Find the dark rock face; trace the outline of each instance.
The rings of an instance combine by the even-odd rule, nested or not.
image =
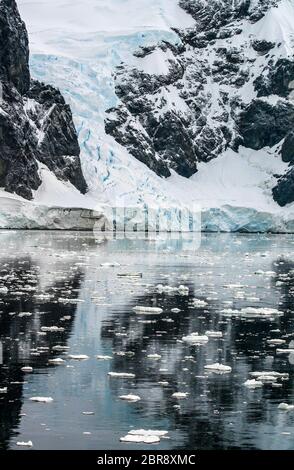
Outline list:
[[[293,131],[289,133],[285,139],[281,150],[282,158],[284,162],[293,164],[294,162],[294,131]]]
[[[279,205],[283,207],[290,203],[294,202],[294,167],[290,167],[292,168],[283,176],[279,180],[277,184],[273,189],[273,195],[274,199]]]
[[[294,62],[287,59],[280,59],[269,69],[267,76],[263,75],[257,78],[254,83],[255,89],[258,92],[257,97],[268,96],[274,94],[283,97],[287,97],[294,88]]]
[[[76,131],[73,123],[71,111],[59,91],[50,86],[31,80],[28,61],[29,57],[28,40],[25,26],[20,17],[15,0],[1,0],[0,5],[0,78],[3,95],[0,104],[0,186],[6,190],[32,200],[34,190],[37,190],[41,183],[39,173],[38,162],[43,163],[61,180],[69,181],[83,193],[88,189],[82,173],[79,155],[80,151]]]
[[[245,110],[240,116],[239,125],[239,131],[243,139],[243,146],[257,150],[269,146],[271,147],[277,144],[290,132],[293,127],[294,119],[294,105],[280,101],[275,107],[261,100],[254,100]]]
[[[175,45],[164,41],[156,46],[144,47],[134,53],[138,61],[138,68],[123,64],[116,70],[116,93],[121,102],[117,108],[109,110],[105,124],[106,132],[111,135],[135,157],[161,176],[169,176],[172,169],[186,178],[197,172],[197,162],[206,162],[218,156],[229,147],[237,151],[239,143],[248,141],[246,119],[254,119],[254,110],[246,111],[239,127],[239,114],[244,111],[244,104],[238,92],[252,80],[250,67],[258,57],[270,51],[276,45],[265,41],[248,39],[248,43],[238,47],[234,46],[234,38],[242,32],[242,21],[256,22],[277,2],[273,0],[262,0],[253,2],[249,0],[222,0],[180,0],[180,6],[195,18],[195,27],[185,30],[175,30],[179,37],[179,43]],[[157,54],[160,61],[165,61],[166,72],[148,72],[148,67],[143,67],[140,71],[140,61],[151,60]],[[255,51],[256,58],[249,59],[247,49]],[[285,127],[285,123],[279,123],[276,134],[282,135],[281,127]],[[260,142],[253,143],[259,147]]]

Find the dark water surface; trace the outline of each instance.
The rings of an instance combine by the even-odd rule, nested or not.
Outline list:
[[[3,359],[0,369],[0,449],[24,449],[16,443],[32,441],[34,449],[261,449],[294,449],[294,412],[277,409],[280,403],[294,404],[294,354],[278,354],[276,348],[294,347],[294,241],[291,235],[203,235],[199,250],[186,251],[187,245],[174,237],[166,242],[162,237],[140,240],[99,238],[90,233],[25,232],[1,231],[0,236],[0,336]],[[121,443],[120,439],[133,429],[164,430],[169,434],[157,444]],[[253,371],[289,374],[276,380],[270,379],[259,388],[251,389],[244,385]],[[207,330],[222,332],[222,338],[211,338],[203,345],[191,345],[181,339],[194,332],[204,334]],[[157,315],[138,314],[132,310],[136,305],[161,307],[164,313]],[[231,373],[219,374],[207,371],[204,367],[217,362],[232,367]],[[190,289],[163,293],[155,287],[159,284],[177,287],[182,284]],[[134,378],[109,377],[108,372],[125,372],[135,374]],[[142,399],[134,404],[118,398],[127,394],[137,395]],[[52,403],[35,403],[29,399],[36,396],[53,398]],[[87,354],[88,360],[78,361],[68,357]],[[172,397],[175,392],[187,393],[183,400]],[[50,362],[57,357],[65,360],[59,365]],[[270,343],[274,339],[284,340],[281,345]],[[23,367],[33,367],[32,373],[22,371]],[[48,331],[46,327],[58,327],[58,331]],[[100,266],[104,263],[119,263],[114,266]],[[97,355],[110,357],[99,361]],[[177,307],[181,312],[172,312]]]

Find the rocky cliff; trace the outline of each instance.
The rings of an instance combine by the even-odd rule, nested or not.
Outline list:
[[[51,86],[31,79],[29,67],[29,49],[27,32],[25,25],[21,19],[15,0],[0,0],[0,148],[0,187],[9,192],[14,193],[27,199],[33,199],[33,191],[37,190],[42,182],[39,173],[39,164],[45,164],[59,179],[70,182],[82,193],[87,192],[87,186],[82,172],[80,160],[80,150],[70,108],[59,91]]]
[[[285,174],[277,175],[272,190],[273,198],[282,206],[294,201],[294,170],[292,166],[294,159],[294,108],[293,97],[294,83],[293,38],[287,30],[287,13],[291,17],[293,10],[293,2],[282,0],[180,0],[181,7],[195,19],[195,27],[176,31],[180,40],[175,45],[165,41],[155,46],[141,48],[135,53],[136,65],[121,64],[116,71],[116,93],[120,101],[118,107],[109,109],[105,125],[107,133],[111,135],[134,156],[162,177],[170,176],[172,170],[185,177],[189,177],[197,172],[199,162],[207,162],[222,155],[229,147],[237,152],[241,146],[255,150],[271,147],[284,162],[289,162],[289,169]]]

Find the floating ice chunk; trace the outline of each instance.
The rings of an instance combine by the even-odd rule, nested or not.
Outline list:
[[[131,402],[136,402],[141,400],[141,398],[139,396],[131,394],[127,394],[129,395],[122,395],[119,397],[122,401],[123,400]]]
[[[196,308],[202,308],[208,305],[208,303],[206,301],[195,298],[194,300],[193,298],[192,306]]]
[[[21,370],[22,372],[29,373],[33,372],[33,368],[28,366],[24,366],[26,367],[22,367]]]
[[[65,361],[61,358],[57,358],[53,359],[49,359],[49,361],[47,361],[51,364],[56,365],[61,365],[65,363]]]
[[[206,370],[208,370],[215,373],[230,373],[232,370],[233,369],[229,366],[218,363],[214,363],[216,364],[207,365],[203,368]]]
[[[165,437],[168,433],[168,431],[160,430],[150,430],[140,429],[138,430],[133,430],[129,431],[128,435],[132,435],[151,436]]]
[[[176,392],[172,394],[172,398],[179,399],[177,400],[185,399],[187,398],[189,394],[186,392]]]
[[[161,314],[163,311],[163,309],[157,307],[139,306],[135,306],[133,309],[134,312],[140,314]]]
[[[206,330],[205,335],[212,338],[221,338],[223,337],[223,333],[220,331],[207,331]]]
[[[159,381],[158,384],[162,386],[168,386],[169,384],[169,382],[165,381]]]
[[[5,388],[0,388],[0,394],[6,394],[8,391],[8,387],[3,387]]]
[[[294,411],[294,405],[290,405],[285,403],[281,403],[278,407],[278,409],[286,411]]]
[[[160,442],[160,438],[159,437],[154,435],[155,436],[150,435],[146,436],[140,435],[135,435],[129,434],[125,436],[120,438],[121,443],[122,442],[133,443],[155,444]]]
[[[112,360],[113,358],[112,356],[102,355],[97,355],[96,358],[98,360]]]
[[[88,360],[89,358],[89,356],[85,355],[69,355],[68,358],[72,360],[82,361],[84,360]]]
[[[287,373],[281,373],[274,371],[264,371],[260,372],[256,371],[257,372],[250,372],[250,376],[255,378],[259,378],[265,376],[269,376],[284,379],[289,379],[289,374]]]
[[[147,358],[155,360],[157,360],[161,359],[162,356],[158,354],[151,354],[147,355]]]
[[[171,312],[174,313],[180,313],[181,311],[182,310],[178,308],[175,308],[171,309]]]
[[[135,272],[133,273],[118,273],[117,276],[120,277],[136,277],[141,278],[143,277],[143,273]]]
[[[53,326],[47,327],[48,326],[43,326],[42,328],[41,326],[41,331],[44,332],[63,332],[64,330],[64,328],[62,327]]]
[[[258,380],[253,379],[249,379],[244,383],[244,387],[245,385],[246,387],[254,389],[255,388],[259,388],[263,386],[263,382],[262,382]]]
[[[208,336],[206,335],[200,335],[197,333],[191,333],[191,334],[182,338],[183,341],[192,344],[203,344],[208,342],[209,340]]]
[[[4,286],[1,286],[0,289],[0,294],[7,294],[8,292],[8,288]]]
[[[103,267],[107,268],[112,267],[117,267],[122,266],[119,263],[115,262],[108,262],[104,263],[101,263],[100,266]]]
[[[294,349],[290,348],[286,349],[285,347],[285,349],[281,349],[277,348],[276,351],[277,354],[294,354]]]
[[[286,343],[286,340],[280,339],[271,339],[267,340],[267,343],[271,345],[281,345]]]
[[[91,411],[87,412],[86,411],[81,413],[84,415],[89,416],[91,416],[95,414],[95,413]]]
[[[31,440],[26,442],[21,441],[16,443],[17,446],[28,447],[33,447],[33,444]]]
[[[111,377],[118,378],[135,378],[135,374],[131,373],[127,373],[121,372],[123,373],[114,372],[110,372],[107,374]]]
[[[53,346],[52,349],[54,351],[66,351],[70,349],[70,347],[61,345],[55,345],[57,346]]]
[[[49,403],[53,402],[53,398],[51,397],[32,397],[28,400],[35,402],[44,403]]]
[[[283,312],[278,310],[274,308],[262,308],[249,307],[241,309],[241,315],[244,315],[249,317],[253,317],[257,316],[261,317],[265,316],[266,317],[275,315],[279,316],[283,315]]]
[[[23,317],[29,317],[33,315],[33,313],[29,312],[22,312],[18,314],[18,317],[22,318]]]

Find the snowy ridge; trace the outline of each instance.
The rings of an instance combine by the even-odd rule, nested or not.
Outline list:
[[[294,203],[282,209],[272,199],[271,191],[276,181],[275,175],[284,173],[288,167],[275,152],[275,148],[256,151],[240,147],[238,153],[230,149],[223,151],[220,157],[207,163],[200,163],[196,174],[189,179],[181,177],[172,170],[169,179],[161,178],[131,155],[128,150],[120,145],[110,136],[105,134],[104,122],[107,109],[117,106],[120,102],[115,92],[114,73],[122,61],[130,66],[146,72],[164,74],[168,72],[169,60],[173,60],[170,50],[165,54],[156,49],[155,53],[142,58],[132,55],[140,46],[156,44],[163,39],[175,44],[180,42],[179,36],[170,28],[186,29],[194,26],[195,20],[180,7],[177,0],[128,1],[108,0],[77,0],[69,4],[63,0],[18,0],[18,6],[29,31],[31,52],[31,67],[33,76],[59,87],[72,109],[79,137],[82,165],[90,191],[85,197],[76,192],[75,206],[90,208],[101,205],[112,206],[119,205],[136,206],[147,204],[153,207],[169,206],[188,207],[194,204],[203,207],[203,228],[208,230],[291,231],[294,218]],[[243,33],[233,37],[234,46],[243,48],[243,56],[250,58],[253,54],[250,44],[256,38],[282,43],[271,51],[276,57],[293,56],[294,5],[292,0],[280,0],[277,8],[273,7],[257,22],[251,23],[244,19],[238,21]],[[240,88],[233,89],[223,84],[223,90],[240,96],[244,103],[249,102],[257,96],[252,81],[262,72],[263,58],[259,56],[250,71],[255,77]],[[171,85],[159,91],[164,94],[168,107],[173,106],[183,114],[188,112],[186,105],[176,89]],[[207,108],[207,119],[215,124],[214,116],[223,112],[218,103],[219,85],[209,80],[203,93],[214,95],[213,106]],[[50,192],[44,183],[35,196],[34,204],[42,203],[51,204]],[[215,59],[215,49],[210,45],[201,56],[211,65]],[[60,193],[59,188],[51,202],[55,205]],[[227,39],[218,39],[218,46],[227,43]],[[223,220],[219,214],[226,214]]]

